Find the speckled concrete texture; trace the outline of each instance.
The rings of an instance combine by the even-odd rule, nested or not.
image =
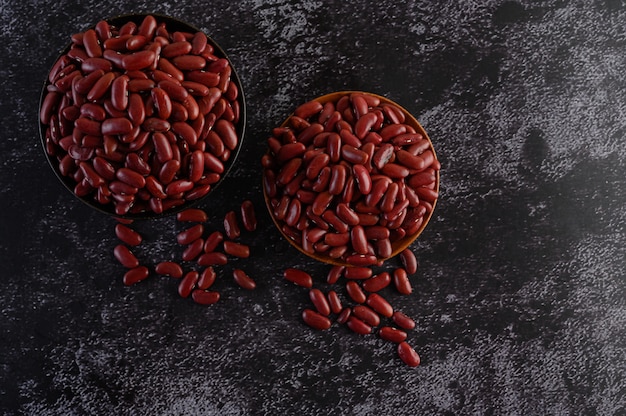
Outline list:
[[[13,415],[622,415],[626,413],[626,6],[625,1],[370,1],[354,2],[269,0],[171,2],[5,1],[0,2],[0,126],[1,212],[0,219],[0,414]],[[156,12],[185,20],[207,32],[226,50],[243,83],[248,104],[247,133],[239,159],[225,182],[201,206],[212,215],[207,227],[219,230],[224,214],[249,198],[257,207],[259,230],[241,235],[254,255],[225,266],[217,283],[223,299],[216,305],[204,308],[178,296],[174,279],[156,276],[129,288],[122,284],[123,269],[113,258],[115,220],[78,203],[60,184],[48,166],[38,138],[37,109],[43,79],[70,35],[107,17],[130,12]],[[412,246],[421,268],[411,279],[415,293],[404,297],[387,288],[384,293],[394,306],[417,319],[417,327],[408,338],[423,359],[418,368],[403,366],[392,345],[374,335],[359,336],[336,324],[329,331],[315,332],[303,324],[299,312],[310,304],[306,291],[282,280],[284,268],[301,267],[315,276],[317,288],[328,289],[324,281],[329,266],[315,263],[284,242],[265,211],[262,195],[260,158],[269,134],[300,102],[337,90],[363,90],[387,96],[411,111],[430,134],[442,164],[440,202],[426,231]],[[147,238],[137,254],[146,264],[181,256],[174,235],[185,227],[170,217],[135,225]],[[256,291],[238,289],[228,274],[240,266],[258,281]]]

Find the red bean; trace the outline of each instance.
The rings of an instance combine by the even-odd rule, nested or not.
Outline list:
[[[248,246],[244,244],[238,243],[231,241],[224,241],[223,245],[225,253],[240,258],[248,258],[250,255],[250,250]]]
[[[330,305],[326,297],[322,291],[313,287],[309,292],[309,296],[318,313],[325,316],[329,316],[331,312]]]
[[[162,275],[170,276],[174,278],[181,278],[183,275],[183,270],[181,266],[177,263],[170,261],[165,261],[157,264],[155,268],[156,273]]]
[[[257,221],[255,212],[253,204],[250,200],[245,200],[241,205],[241,218],[244,229],[251,232],[256,230],[257,225]]]
[[[373,310],[369,307],[364,305],[357,305],[353,307],[352,315],[359,319],[368,325],[372,327],[377,327],[380,323],[380,318],[378,314]]]
[[[180,282],[178,286],[178,292],[181,297],[185,298],[189,297],[189,296],[195,287],[198,281],[199,277],[199,273],[196,271],[188,271],[184,276]]]
[[[412,293],[412,287],[406,271],[402,268],[396,268],[393,273],[393,281],[396,288],[398,292],[404,295],[408,295]]]
[[[228,263],[228,259],[224,253],[216,252],[211,252],[209,253],[204,253],[197,259],[197,263],[201,266],[205,266],[206,267],[216,265],[225,265]]]
[[[380,328],[379,333],[380,338],[391,342],[398,343],[405,341],[407,337],[407,333],[403,331],[393,327],[387,326],[383,326],[385,327]]]
[[[347,267],[343,274],[346,279],[361,280],[367,279],[372,276],[372,269],[368,267]]]
[[[115,229],[116,236],[123,242],[131,246],[137,246],[142,242],[142,238],[140,234],[136,231],[123,224],[116,224]]]
[[[286,280],[291,282],[299,286],[311,289],[313,285],[312,277],[307,273],[299,269],[289,268],[284,271],[283,275]]]
[[[393,316],[393,310],[392,306],[388,303],[386,299],[376,293],[372,293],[367,296],[366,304],[377,312],[382,315],[389,318]]]
[[[244,289],[248,290],[252,290],[256,288],[256,284],[254,280],[247,275],[243,270],[239,269],[235,269],[233,272],[233,277],[235,281],[238,285]]]
[[[328,304],[330,308],[330,311],[335,314],[339,314],[343,309],[342,303],[336,291],[332,290],[331,290],[326,294],[327,298]]]
[[[203,251],[204,240],[201,238],[199,238],[188,244],[182,254],[182,259],[185,261],[191,261],[197,258]]]
[[[224,241],[224,237],[222,233],[219,231],[214,231],[206,238],[205,243],[203,248],[205,253],[209,253],[214,252],[218,245]]]
[[[405,341],[399,343],[397,348],[398,354],[404,363],[411,367],[417,367],[420,363],[420,358],[417,352]]]
[[[220,298],[220,293],[215,291],[211,291],[199,289],[194,289],[191,293],[192,298],[194,302],[203,305],[209,305],[214,304],[218,302]]]
[[[414,320],[405,314],[399,311],[395,311],[392,316],[392,319],[395,324],[402,328],[406,330],[410,330],[414,329],[416,325]]]
[[[377,292],[388,286],[391,282],[391,275],[387,272],[382,272],[362,282],[363,289],[369,292]]]
[[[209,266],[204,269],[200,274],[197,284],[198,289],[205,290],[209,288],[213,285],[215,281],[217,276],[214,268]]]
[[[123,281],[124,285],[129,286],[137,283],[146,279],[149,275],[149,269],[145,266],[138,266],[129,270],[125,273],[123,277]]]
[[[358,334],[365,335],[372,333],[372,327],[358,318],[353,315],[348,318],[346,323],[349,329]]]
[[[323,315],[311,309],[304,309],[302,313],[302,318],[305,323],[309,326],[317,330],[326,330],[331,327],[331,323],[330,319]]]
[[[197,222],[202,223],[208,221],[208,215],[204,210],[196,208],[190,208],[177,213],[176,217],[178,221],[185,222]]]
[[[225,215],[223,224],[226,235],[229,239],[233,240],[239,237],[241,232],[239,226],[236,214],[234,211],[230,211]]]
[[[191,243],[201,237],[204,231],[204,226],[200,223],[180,232],[177,236],[177,242],[182,245],[186,245]]]
[[[131,269],[135,268],[139,266],[139,261],[131,251],[124,245],[120,244],[114,248],[114,255],[120,264],[125,267]]]
[[[345,266],[333,266],[328,273],[327,278],[327,283],[331,285],[336,283],[343,273],[346,268]]]
[[[363,291],[356,281],[348,281],[346,284],[346,290],[349,297],[356,303],[361,304],[366,302],[367,298],[366,294]]]
[[[417,272],[418,266],[417,260],[414,253],[409,249],[407,248],[400,253],[400,258],[404,268],[408,274],[413,274]]]

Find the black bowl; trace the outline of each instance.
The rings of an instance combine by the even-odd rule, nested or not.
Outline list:
[[[211,190],[205,195],[197,199],[187,200],[182,204],[170,208],[158,213],[148,210],[144,210],[137,212],[130,211],[122,214],[116,212],[113,203],[102,204],[96,200],[93,194],[82,196],[77,195],[74,190],[77,183],[73,178],[62,174],[59,165],[59,161],[56,155],[51,155],[48,149],[49,144],[46,135],[48,125],[39,120],[40,139],[45,154],[50,166],[60,181],[69,192],[85,204],[101,212],[118,218],[131,219],[152,219],[173,214],[194,206],[209,196],[224,180],[237,159],[243,142],[246,125],[246,103],[241,81],[226,53],[213,39],[207,36],[208,44],[212,46],[214,50],[213,54],[217,57],[227,59],[230,64],[231,70],[230,81],[236,85],[238,89],[237,101],[239,106],[239,118],[234,125],[238,139],[237,146],[231,151],[228,159],[223,161],[224,169],[220,176],[219,180],[211,185]],[[133,22],[138,26],[148,15],[152,15],[160,23],[165,23],[169,33],[173,33],[177,31],[193,33],[202,31],[196,27],[190,24],[168,16],[151,13],[149,14],[127,14],[105,19],[110,25],[118,28],[129,22]],[[50,84],[47,74],[41,93],[38,111],[41,109]],[[70,51],[71,41],[64,49],[60,51],[55,62]]]

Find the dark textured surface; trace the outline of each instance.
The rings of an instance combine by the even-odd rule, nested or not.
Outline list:
[[[6,1],[0,4],[1,151],[0,413],[44,415],[126,414],[199,415],[297,414],[386,415],[626,415],[626,292],[625,288],[626,234],[626,6],[623,1],[560,1],[332,2],[316,1],[112,2],[96,7],[94,1]],[[209,227],[219,229],[222,216],[248,197],[256,203],[260,230],[241,239],[252,245],[253,258],[232,263],[257,278],[258,290],[249,293],[235,287],[226,273],[218,284],[223,301],[207,309],[177,296],[175,280],[156,276],[131,288],[122,285],[123,270],[112,257],[115,221],[76,202],[51,173],[37,138],[37,107],[41,82],[71,33],[82,30],[104,17],[135,11],[169,14],[202,28],[225,48],[245,85],[249,111],[248,133],[240,158],[227,181],[202,206],[213,214]],[[320,334],[302,324],[299,311],[309,305],[306,292],[281,280],[284,267],[304,267],[322,281],[328,268],[305,258],[280,239],[262,205],[259,158],[268,134],[298,104],[327,92],[356,88],[387,96],[412,111],[429,132],[442,163],[441,199],[430,226],[412,247],[421,261],[410,298],[387,292],[394,305],[416,318],[418,326],[408,337],[423,359],[415,370],[402,365],[390,343],[355,335],[339,325]],[[168,218],[138,226],[148,239],[138,253],[148,263],[181,255],[173,235],[183,227]]]

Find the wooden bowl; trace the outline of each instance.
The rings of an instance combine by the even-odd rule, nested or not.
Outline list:
[[[414,116],[401,106],[389,99],[385,97],[366,92],[358,91],[341,91],[332,93],[313,99],[322,104],[329,102],[336,102],[343,97],[355,93],[367,95],[378,98],[381,104],[390,104],[395,106],[403,112],[405,117],[404,123],[414,128],[416,132],[421,134],[425,140],[428,140],[430,149],[437,160],[435,150],[427,133]],[[334,258],[322,253],[306,251],[301,244],[296,241],[283,231],[283,227],[284,223],[280,221],[275,217],[273,208],[265,186],[263,186],[263,189],[266,206],[275,225],[287,241],[302,253],[316,260],[329,264],[339,266],[355,266],[340,258]],[[397,255],[410,246],[421,234],[428,224],[432,216],[437,202],[438,197],[432,203],[432,209],[425,214],[421,224],[416,231],[397,240],[392,243],[392,251],[390,256],[382,258],[377,258],[376,264],[380,264],[385,261]],[[436,174],[434,191],[439,192],[440,175],[437,168]],[[290,123],[291,114],[279,127],[287,127]]]

